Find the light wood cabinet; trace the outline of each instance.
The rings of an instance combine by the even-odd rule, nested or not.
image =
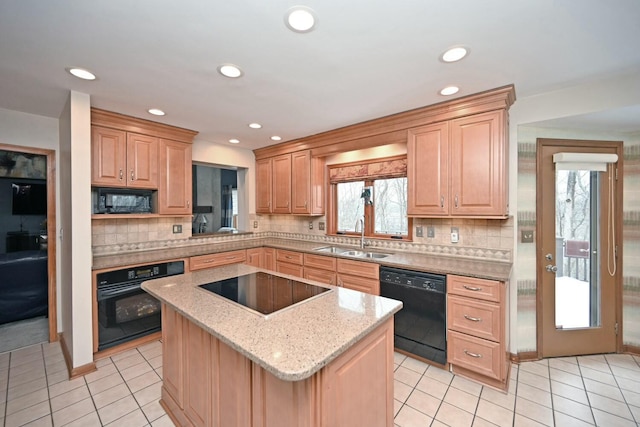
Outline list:
[[[190,257],[189,266],[190,264],[190,270],[193,271],[209,268],[238,263],[242,263],[246,261],[246,250],[238,250],[236,251],[232,251],[202,255]]]
[[[303,268],[303,253],[288,250],[276,249],[276,271],[282,273],[300,277],[304,277]]]
[[[364,262],[360,261],[344,259],[341,258],[337,260],[337,284],[346,288],[375,295],[380,295],[379,272],[379,265],[375,263]]]
[[[408,130],[407,153],[408,199],[408,215],[430,217],[448,217],[453,216],[495,218],[505,218],[508,214],[508,166],[507,115],[506,110],[496,110]]]
[[[251,248],[246,250],[246,259],[245,264],[260,268],[264,268],[264,248]]]
[[[331,285],[337,285],[337,277],[336,270],[337,262],[336,258],[326,256],[304,253],[304,278]]]
[[[298,152],[292,153],[256,160],[256,213],[315,215],[324,215],[324,159],[311,157],[310,149]]]
[[[506,286],[504,282],[451,275],[447,275],[448,290],[447,299],[447,337],[448,341],[447,360],[454,373],[461,374],[501,389],[507,389],[510,364],[507,352],[507,315]]]
[[[276,270],[276,250],[273,248],[264,248],[264,264],[263,268],[274,271]]]
[[[146,189],[158,189],[158,138],[150,136],[101,127],[93,125],[92,130],[92,186],[141,188]]]
[[[298,381],[281,380],[187,319],[163,303],[163,350],[163,382],[161,396],[163,405],[179,425],[244,426],[280,426],[321,427],[359,425],[386,427],[393,424],[393,317],[378,327],[311,377]]]
[[[192,145],[170,140],[160,139],[160,159],[159,164],[160,178],[158,196],[158,213],[163,214],[190,214],[192,211],[191,201],[192,191]]]

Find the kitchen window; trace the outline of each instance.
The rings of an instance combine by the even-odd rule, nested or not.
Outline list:
[[[406,240],[411,240],[411,219],[407,217],[407,193],[406,156],[338,165],[329,166],[330,188],[330,209],[328,218],[330,234],[341,234],[360,235],[359,220],[364,218],[365,228],[365,236],[379,238],[390,238]]]

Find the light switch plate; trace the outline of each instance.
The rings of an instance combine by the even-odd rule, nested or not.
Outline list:
[[[451,243],[458,243],[459,241],[459,231],[458,227],[451,227]]]
[[[177,234],[182,233],[182,225],[180,224],[174,224],[173,227],[173,234]]]
[[[430,238],[434,238],[435,236],[435,228],[432,226],[427,226],[427,237]]]
[[[319,222],[318,227],[318,229],[322,231],[325,230],[325,223],[323,222]]]
[[[254,229],[258,228],[258,221],[254,220],[253,223],[253,227]]]
[[[313,228],[313,223],[311,220],[309,223],[309,226],[308,226],[311,231]]]
[[[423,227],[421,226],[416,226],[416,237],[423,237]]]
[[[533,243],[534,241],[534,234],[533,230],[521,230],[521,243]]]

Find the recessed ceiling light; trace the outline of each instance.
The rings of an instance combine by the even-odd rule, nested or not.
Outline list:
[[[271,136],[270,139],[274,141],[279,141],[283,139],[279,136],[275,135],[273,136]]]
[[[443,88],[440,92],[441,95],[446,96],[452,95],[458,92],[459,90],[460,89],[456,86],[450,86]]]
[[[218,70],[223,76],[231,78],[237,78],[241,76],[243,74],[240,68],[235,65],[231,64],[223,64],[218,67]]]
[[[235,144],[241,143],[240,142],[239,140],[234,138],[235,139],[230,139],[229,142]]]
[[[148,110],[149,113],[153,115],[160,116],[164,116],[165,114],[166,113],[162,110],[154,108],[152,108]]]
[[[442,54],[439,58],[444,62],[455,62],[460,60],[464,58],[468,53],[468,49],[462,46],[458,46],[449,49]]]
[[[258,123],[250,123],[248,126],[253,129],[258,129],[262,128],[262,125]]]
[[[86,80],[94,80],[96,79],[96,75],[86,69],[74,67],[72,68],[68,68],[67,71],[73,75],[79,78]]]
[[[295,32],[305,33],[312,31],[315,26],[316,22],[315,12],[311,8],[304,6],[294,6],[288,10],[285,16],[285,23],[289,29]]]

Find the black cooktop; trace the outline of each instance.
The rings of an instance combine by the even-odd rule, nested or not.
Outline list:
[[[201,285],[200,287],[241,305],[263,314],[269,314],[330,290],[330,289],[262,272],[257,272]]]

